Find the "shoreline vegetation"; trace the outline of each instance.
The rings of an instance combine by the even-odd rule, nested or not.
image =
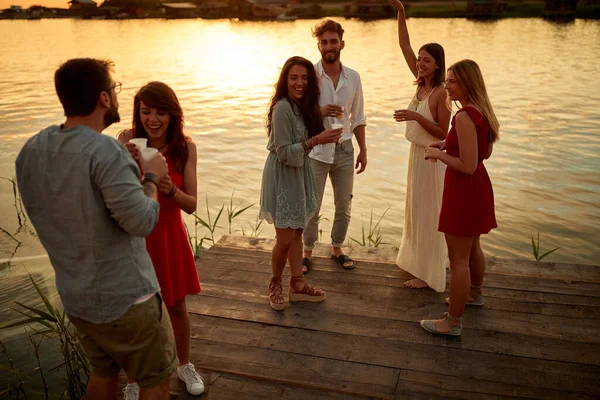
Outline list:
[[[209,0],[190,0],[186,2],[179,0],[109,0],[96,2],[92,0],[73,0],[70,8],[51,8],[35,5],[28,8],[14,6],[0,11],[0,19],[31,19],[36,20],[45,18],[106,19],[191,19],[195,18],[208,19],[230,19],[244,21],[293,21],[299,19],[318,19],[326,17],[353,18],[364,20],[389,19],[395,18],[396,14],[385,0],[329,0],[323,1],[307,0],[229,0],[225,1]],[[583,19],[600,19],[600,3],[596,0],[421,0],[405,2],[407,18],[465,18],[479,20],[493,20],[505,18],[542,18],[559,21],[571,21],[576,18]]]

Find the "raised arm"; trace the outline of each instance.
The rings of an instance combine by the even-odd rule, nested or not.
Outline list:
[[[399,44],[405,59],[409,68],[415,77],[416,79],[418,76],[417,65],[417,58],[411,46],[406,20],[404,6],[400,0],[387,0],[390,5],[398,11],[398,30]]]

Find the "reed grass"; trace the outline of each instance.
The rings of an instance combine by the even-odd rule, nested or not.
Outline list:
[[[373,209],[372,207],[369,222],[369,227],[367,233],[365,230],[364,221],[361,221],[362,225],[362,236],[358,240],[350,236],[350,241],[351,241],[361,246],[367,247],[373,247],[377,248],[381,245],[386,244],[390,244],[383,241],[383,236],[380,231],[380,225],[387,212],[389,211],[391,207],[388,207],[382,214],[379,218],[375,224],[373,224]]]
[[[47,373],[62,370],[65,387],[61,398],[72,399],[81,399],[85,394],[86,385],[90,375],[90,367],[88,359],[77,337],[76,331],[68,319],[64,310],[54,307],[47,296],[35,281],[31,275],[29,277],[33,286],[42,302],[45,308],[36,308],[15,301],[12,309],[24,318],[15,322],[0,326],[0,331],[22,326],[26,326],[30,333],[30,341],[33,347],[38,366],[34,371],[40,374],[46,399],[50,397],[47,381]],[[61,352],[62,362],[47,371],[42,368],[40,349],[43,340],[52,340],[58,344]],[[11,387],[18,392],[24,392],[25,383],[20,372],[16,370],[6,351],[6,347],[2,346],[3,352],[9,360],[9,367],[19,384],[13,382]]]
[[[532,250],[534,258],[537,262],[542,260],[549,255],[560,249],[560,247],[555,248],[542,254],[540,254],[540,244],[539,231],[537,231],[537,243],[534,239],[533,234],[531,236],[531,240]]]

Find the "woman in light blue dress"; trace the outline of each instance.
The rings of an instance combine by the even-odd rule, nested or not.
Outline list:
[[[292,57],[286,61],[275,86],[275,93],[271,100],[267,117],[267,129],[269,136],[267,148],[269,152],[263,171],[259,217],[275,225],[276,239],[271,258],[273,275],[269,287],[270,306],[276,310],[284,310],[284,300],[282,282],[282,274],[288,259],[291,271],[289,295],[290,302],[297,301],[319,302],[325,300],[325,291],[316,289],[306,283],[302,271],[302,232],[318,206],[318,196],[315,182],[308,154],[316,144],[335,143],[341,136],[342,129],[324,130],[319,104],[320,95],[317,77],[313,65],[310,61],[300,57]]]

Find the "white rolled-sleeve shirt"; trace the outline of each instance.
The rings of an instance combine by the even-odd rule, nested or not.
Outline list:
[[[362,87],[360,76],[357,72],[343,65],[341,73],[337,87],[334,87],[333,80],[325,73],[321,60],[314,65],[319,82],[320,88],[320,107],[330,104],[336,104],[344,107],[344,114],[342,118],[343,125],[343,132],[339,142],[351,140],[354,134],[354,129],[359,126],[366,125],[366,117],[364,113],[364,103]],[[326,163],[333,164],[335,153],[335,146],[324,146],[320,145],[315,147],[310,153],[309,156],[314,159]],[[330,129],[334,118],[324,117],[324,125],[326,129]]]

